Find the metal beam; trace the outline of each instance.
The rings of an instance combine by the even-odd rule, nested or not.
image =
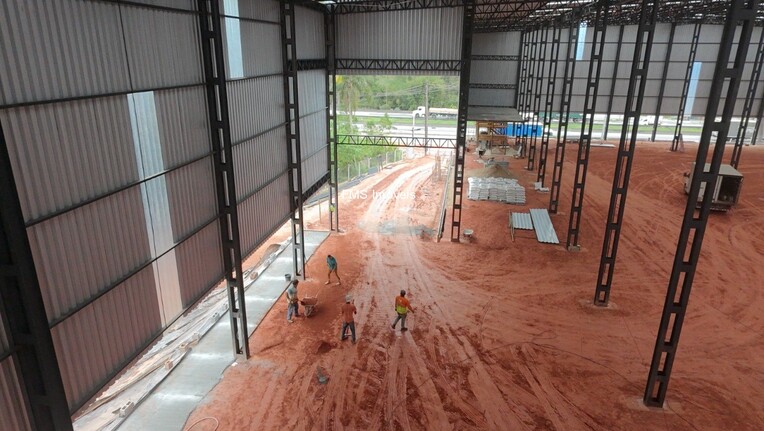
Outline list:
[[[456,242],[460,241],[461,227],[461,218],[464,177],[464,167],[466,148],[466,141],[470,74],[470,59],[472,50],[473,32],[473,24],[475,12],[474,0],[464,0],[461,59],[463,64],[460,74],[459,102],[457,131],[456,152],[454,168],[453,202],[452,211],[451,241]]]
[[[756,55],[752,72],[747,91],[740,125],[737,132],[730,163],[731,166],[737,169],[739,165],[742,149],[745,143],[746,132],[750,121],[750,117],[753,109],[753,104],[757,90],[758,84],[761,76],[762,64],[764,61],[764,29],[762,29],[758,43]]]
[[[523,53],[525,52],[524,43],[525,37],[525,33],[523,30],[520,37],[520,52],[518,56],[516,69],[515,84],[514,105],[519,111],[520,106],[519,103],[519,95],[522,90],[520,81],[521,70],[521,66],[523,62]]]
[[[620,60],[621,51],[625,26],[621,25],[619,28],[619,33],[614,62],[614,68],[611,81],[611,87],[608,100],[608,105],[604,127],[603,135],[603,139],[607,140],[610,120],[615,92],[617,83],[618,71]]]
[[[597,98],[607,24],[609,0],[600,0],[597,5],[591,49],[591,53],[582,120],[581,138],[580,139],[572,195],[572,199],[566,244],[567,249],[571,251],[580,250],[579,237],[589,156]]]
[[[336,140],[338,145],[352,145],[373,146],[394,147],[417,148],[456,149],[457,143],[457,139],[449,138],[434,138],[430,137],[426,138],[401,136],[385,136],[351,135],[337,135]]]
[[[247,360],[250,354],[249,350],[246,312],[244,293],[242,263],[234,172],[229,114],[226,86],[226,76],[219,2],[214,0],[198,0],[201,37],[213,158],[223,260],[229,305],[229,312],[235,360]]]
[[[335,40],[336,30],[335,12],[326,12],[324,18],[326,45],[326,93],[328,153],[327,157],[329,174],[329,218],[331,231],[339,231],[339,211],[338,168],[337,131],[337,102],[336,50]]]
[[[544,185],[545,180],[549,141],[551,133],[551,129],[552,113],[554,109],[554,96],[556,85],[561,34],[561,27],[552,27],[552,42],[550,52],[550,58],[549,75],[547,80],[546,97],[544,108],[545,112],[540,152],[539,159],[539,167],[537,177],[537,181]]]
[[[545,68],[548,33],[548,28],[544,30],[538,30],[539,36],[539,40],[536,63],[535,78],[536,78],[533,98],[534,126],[541,119],[540,112],[541,100],[543,88],[543,77]],[[533,133],[529,149],[527,170],[535,170],[536,153],[538,138],[536,133]]]
[[[293,265],[293,272],[295,277],[305,277],[305,259],[303,213],[302,155],[301,149],[299,97],[296,39],[295,0],[280,0],[280,13],[283,67],[284,75],[283,79],[284,91],[287,148],[290,213],[292,237]]]
[[[691,75],[696,56],[700,32],[702,27],[701,23],[696,23],[693,30],[693,37],[691,43],[683,87],[680,100],[679,110],[677,116],[677,120],[670,150],[674,152],[678,150],[681,137],[683,123],[685,114],[687,98],[688,97]]]
[[[521,157],[527,157],[529,144],[530,140],[528,134],[528,114],[533,118],[533,92],[535,81],[535,73],[536,54],[538,43],[538,31],[534,31],[530,33],[530,39],[528,47],[529,54],[527,58],[526,67],[527,68],[524,95],[523,99],[524,103],[522,116],[524,124],[521,135]]]
[[[725,144],[735,105],[759,0],[730,0],[730,7],[724,27],[705,114],[703,127],[697,153],[690,189],[667,292],[644,395],[644,404],[661,408],[665,399],[682,327],[709,217],[714,192],[723,158]],[[709,171],[704,170],[709,150],[714,139],[712,156]],[[701,195],[701,187],[705,187],[698,210],[698,199]],[[721,121],[716,120],[722,102]],[[733,47],[736,43],[737,49],[733,57]],[[734,57],[734,65],[729,67],[730,62]]]
[[[549,212],[554,214],[558,211],[560,191],[568,129],[570,112],[570,106],[572,98],[573,80],[575,75],[576,55],[576,48],[579,36],[580,29],[577,23],[573,22],[570,26],[568,36],[568,41],[565,59],[565,66],[563,80],[563,85],[561,95],[560,112],[557,137],[555,149],[555,158],[553,168],[553,175],[550,196]]]
[[[10,353],[23,398],[21,402],[33,430],[73,430],[63,383],[53,342],[32,254],[26,230],[7,145],[1,124],[0,127],[0,271],[3,275],[0,285],[0,314],[9,344],[10,352],[0,352],[0,356]]]
[[[651,136],[651,141],[655,141],[660,118],[662,105],[670,62],[671,55],[676,26],[676,23],[672,23],[670,29],[669,37],[667,47],[663,68],[657,103],[655,116]]]
[[[462,60],[432,60],[410,59],[368,59],[346,58],[336,58],[337,69],[344,70],[361,70],[368,71],[372,70],[385,71],[422,71],[445,72],[459,72],[462,67]]]
[[[638,25],[629,83],[627,91],[623,122],[616,163],[599,269],[599,273],[593,303],[598,306],[607,306],[609,299],[624,215],[631,170],[637,139],[638,128],[647,80],[658,10],[658,0],[642,0],[639,25]]]

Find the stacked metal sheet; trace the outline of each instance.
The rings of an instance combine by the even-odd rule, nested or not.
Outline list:
[[[517,180],[513,179],[499,178],[492,177],[486,178],[475,178],[471,177],[467,179],[469,183],[468,194],[468,199],[473,200],[489,200],[509,203],[514,204],[524,204],[526,199],[525,194],[525,188],[518,184]]]
[[[535,229],[536,235],[538,241],[544,243],[559,244],[559,241],[548,213],[547,209],[530,209],[530,213],[533,225]]]
[[[530,213],[522,213],[510,212],[511,221],[511,225],[516,229],[527,230],[534,230],[531,217]]]

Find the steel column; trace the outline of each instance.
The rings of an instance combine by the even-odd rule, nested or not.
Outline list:
[[[531,44],[530,43],[531,34],[524,32],[523,35],[521,59],[520,85],[518,89],[519,97],[519,103],[517,108],[522,118],[521,129],[521,133],[515,135],[520,137],[521,156],[524,156],[525,146],[524,148],[525,142],[522,131],[525,129],[526,115],[526,101],[529,97],[527,93],[528,89],[528,68],[530,49]]]
[[[525,31],[522,30],[520,40],[520,52],[518,57],[517,62],[515,89],[514,102],[515,106],[519,111],[521,107],[520,96],[522,90],[521,85],[521,76],[523,61],[523,57],[526,50],[524,47],[525,45],[525,39],[526,35]]]
[[[608,305],[621,230],[623,223],[627,195],[639,124],[646,85],[651,53],[655,31],[658,6],[658,0],[643,0],[641,7],[626,101],[616,164],[602,250],[597,283],[594,300],[594,305],[603,306]]]
[[[600,0],[597,5],[593,35],[587,85],[582,118],[582,126],[575,173],[566,245],[569,251],[579,250],[579,232],[582,214],[585,185],[593,126],[593,121],[596,110],[596,106],[600,75],[609,8],[608,9],[609,0]]]
[[[726,139],[728,134],[758,7],[759,0],[731,0],[722,36],[705,114],[704,124],[699,144],[688,198],[661,320],[644,395],[644,404],[661,408],[664,402],[682,327],[708,221],[714,192],[724,153]],[[714,131],[716,135],[709,171],[704,170]],[[733,55],[733,46],[737,43],[733,67],[728,67]],[[715,121],[723,98],[721,121]],[[703,184],[705,188],[698,210],[698,202]]]
[[[226,78],[221,19],[218,0],[198,0],[200,26],[210,126],[216,188],[224,270],[227,288],[234,354],[237,360],[245,360],[249,358],[247,323],[243,281],[242,261],[237,208],[229,115],[226,86]]]
[[[575,75],[575,68],[576,62],[575,58],[577,42],[579,37],[579,28],[578,23],[572,21],[569,31],[562,90],[561,94],[560,113],[555,151],[555,159],[553,167],[553,176],[550,194],[549,212],[556,214],[558,209],[561,181],[569,121],[570,107],[572,96],[573,79]]]
[[[0,124],[0,271],[3,275],[0,287],[0,312],[11,352],[11,357],[23,395],[22,403],[33,430],[73,430],[65,392],[36,271],[14,178],[7,145]]]
[[[297,57],[296,43],[295,6],[294,0],[280,0],[280,10],[282,49],[284,94],[287,143],[289,194],[292,237],[293,263],[293,272],[296,277],[305,277],[305,260],[303,214],[302,158],[301,154],[300,121]]]
[[[739,164],[742,148],[744,146],[746,133],[748,127],[759,80],[761,76],[762,64],[764,60],[764,29],[762,29],[759,40],[753,69],[746,94],[743,111],[741,118],[741,122],[737,132],[730,163],[731,166],[737,169]]]
[[[475,13],[475,5],[474,0],[464,0],[463,13],[463,29],[461,57],[461,63],[458,116],[456,149],[454,171],[451,242],[456,242],[460,241],[461,227],[460,228],[461,218],[464,177],[464,168],[466,145],[467,121],[471,64],[470,60],[472,51],[473,31],[473,24]]]
[[[681,95],[679,108],[675,130],[670,150],[673,151],[677,151],[678,149],[685,113],[686,105],[689,89],[692,71],[696,56],[700,31],[702,26],[701,23],[696,23],[693,32],[693,38],[691,43],[687,67]]]
[[[664,97],[665,88],[670,61],[676,26],[676,23],[672,23],[671,25],[667,47],[667,51],[665,57],[658,97],[655,117],[651,135],[651,142],[655,141],[661,113],[662,102]]]
[[[326,90],[328,153],[329,185],[329,210],[330,230],[335,231],[339,231],[338,200],[339,196],[338,183],[338,161],[337,138],[337,114],[336,106],[337,102],[336,83],[336,61],[335,36],[336,32],[334,7],[325,13],[326,60]]]
[[[541,118],[540,113],[541,99],[543,87],[543,77],[545,69],[547,43],[548,37],[548,28],[544,30],[538,30],[540,42],[537,57],[535,74],[536,78],[533,101],[534,123],[537,124]],[[532,137],[528,155],[528,161],[527,170],[535,170],[536,149],[538,138],[534,132]]]
[[[757,117],[756,125],[755,125],[751,140],[751,145],[756,145],[757,139],[764,114],[764,96],[760,102]]]
[[[607,141],[610,119],[613,105],[613,101],[616,88],[619,65],[625,25],[624,27],[622,24],[619,28],[619,33],[614,62],[614,68],[612,76],[610,93],[609,94],[608,105],[603,134],[603,139]]]
[[[531,138],[528,134],[529,130],[528,118],[527,117],[530,113],[530,121],[534,122],[535,116],[533,109],[535,78],[536,57],[538,48],[538,31],[534,30],[531,35],[530,53],[527,77],[525,102],[524,111],[525,113],[523,130],[521,134],[521,139],[522,157],[527,157],[528,155]]]
[[[550,136],[552,116],[557,75],[561,32],[561,27],[555,25],[552,29],[552,43],[550,51],[550,56],[549,75],[547,81],[544,122],[539,159],[539,168],[537,176],[537,180],[543,187],[545,180],[547,159],[548,157],[548,148]]]

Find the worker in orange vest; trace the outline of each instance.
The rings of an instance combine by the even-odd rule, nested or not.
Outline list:
[[[394,330],[399,320],[401,321],[401,331],[408,331],[405,324],[408,311],[414,312],[414,308],[410,304],[409,300],[405,298],[406,294],[406,290],[401,290],[400,295],[395,298],[395,309],[397,316],[395,320],[391,326]]]

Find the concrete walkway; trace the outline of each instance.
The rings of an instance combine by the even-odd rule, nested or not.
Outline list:
[[[230,319],[226,313],[218,321],[167,377],[130,415],[119,428],[120,431],[181,431],[190,414],[207,394],[220,380],[225,370],[233,361]],[[284,291],[287,285],[284,275],[292,273],[292,248],[290,243],[258,278],[246,285],[245,299],[249,333],[251,335],[278,298]],[[307,260],[328,236],[329,232],[305,231],[305,251]]]

